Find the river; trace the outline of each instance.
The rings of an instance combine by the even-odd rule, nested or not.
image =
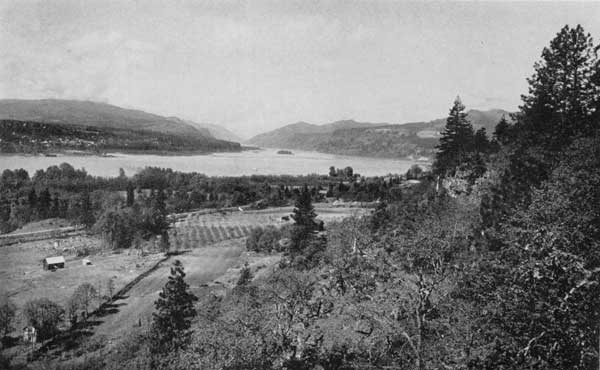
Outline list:
[[[23,155],[0,155],[0,170],[24,168],[32,176],[36,170],[66,162],[77,168],[83,168],[92,175],[109,177],[118,176],[119,168],[123,168],[127,175],[132,175],[147,166],[156,166],[184,172],[196,172],[203,173],[209,176],[234,176],[260,174],[271,175],[282,175],[327,174],[330,166],[341,168],[351,166],[355,172],[365,176],[372,176],[404,173],[416,162],[402,159],[390,159],[342,156],[313,152],[296,151],[291,155],[277,154],[277,150],[270,149],[239,152],[235,153],[218,153],[202,155],[169,156],[138,154],[131,154],[113,153],[107,157],[88,156],[61,154],[54,157]]]

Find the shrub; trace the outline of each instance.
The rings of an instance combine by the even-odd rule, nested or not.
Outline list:
[[[251,251],[269,253],[273,251],[280,251],[279,242],[283,234],[281,230],[275,227],[270,225],[265,228],[258,227],[251,230],[250,234],[246,241],[246,246],[247,250]]]
[[[252,228],[246,240],[246,249],[249,251],[258,251],[258,244],[260,237],[263,233],[263,229],[261,227]]]
[[[408,179],[419,179],[421,176],[423,172],[423,170],[419,165],[415,164],[413,165],[412,165],[408,171],[407,170],[406,177]]]
[[[38,338],[43,340],[51,337],[58,332],[58,324],[64,319],[64,309],[54,302],[46,298],[41,298],[32,300],[26,303],[23,311],[28,323],[36,329],[38,333]]]
[[[0,330],[2,337],[6,337],[14,328],[12,326],[16,311],[16,307],[7,296],[0,297]]]

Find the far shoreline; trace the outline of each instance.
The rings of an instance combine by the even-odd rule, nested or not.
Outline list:
[[[173,151],[151,150],[113,150],[102,153],[97,153],[90,151],[71,150],[51,151],[38,153],[0,152],[0,156],[5,157],[28,157],[35,158],[68,157],[113,158],[122,155],[148,155],[166,157],[174,157],[197,156],[230,153],[240,153],[252,151],[262,151],[275,150],[278,155],[282,151],[287,151],[287,149],[265,147],[243,146],[238,150],[214,151]],[[396,157],[384,155],[367,155],[356,153],[335,153],[312,150],[300,150],[300,152],[310,152],[335,156],[360,158],[369,159],[379,159],[405,161],[415,162],[417,164],[431,164],[431,159],[427,157],[414,158],[410,157]],[[295,154],[290,151],[290,154]]]
[[[263,148],[253,147],[243,147],[239,150],[207,151],[194,150],[176,151],[150,150],[112,150],[101,153],[91,151],[71,150],[65,150],[51,151],[36,153],[14,152],[0,152],[0,156],[9,157],[9,156],[34,157],[59,157],[63,156],[78,157],[112,158],[119,154],[130,155],[152,155],[168,157],[171,156],[188,156],[209,155],[219,153],[240,153],[245,151],[264,150]]]

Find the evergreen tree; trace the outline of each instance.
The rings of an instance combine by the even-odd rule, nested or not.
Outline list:
[[[515,145],[502,181],[502,190],[508,194],[502,196],[509,201],[508,208],[513,204],[528,204],[531,190],[548,178],[557,162],[558,154],[570,145],[573,139],[583,136],[591,136],[599,126],[599,122],[594,120],[595,106],[600,98],[600,86],[595,80],[598,59],[589,34],[585,33],[581,25],[571,29],[568,25],[563,28],[543,51],[541,60],[534,65],[535,71],[529,81],[529,95],[522,96],[523,104],[520,108],[520,112],[513,117],[516,121],[511,130],[519,133],[514,135]]]
[[[48,188],[44,188],[46,189],[42,191],[39,196],[38,203],[38,213],[40,218],[44,219],[49,217],[51,213],[51,195]]]
[[[78,222],[84,225],[89,228],[94,225],[95,221],[95,217],[93,211],[92,203],[91,202],[89,193],[86,190],[81,197],[81,212],[79,217]]]
[[[315,222],[316,214],[313,206],[310,192],[307,186],[305,185],[301,193],[297,198],[295,203],[295,207],[291,216],[294,220],[297,226],[298,225],[314,231],[315,226]]]
[[[541,145],[545,150],[557,151],[569,145],[571,139],[580,135],[589,135],[594,125],[598,127],[598,122],[593,123],[591,117],[600,98],[600,86],[594,80],[598,61],[591,36],[579,25],[573,29],[566,25],[542,52],[542,59],[534,65],[535,71],[532,77],[528,79],[529,85],[529,95],[522,96],[523,102],[518,124],[523,131],[520,136],[524,146]]]
[[[55,193],[53,198],[52,200],[52,204],[50,214],[51,212],[51,217],[60,217],[60,201],[59,194],[57,193]]]
[[[391,218],[391,216],[387,208],[387,202],[380,202],[372,213],[369,226],[372,233],[376,233],[377,232],[388,224]]]
[[[134,191],[134,187],[132,183],[130,182],[127,183],[126,194],[126,205],[129,207],[133,206],[135,200]]]
[[[318,231],[323,229],[322,225],[316,221],[316,214],[313,207],[310,192],[306,184],[298,196],[295,204],[294,213],[290,216],[294,219],[295,223],[291,231],[290,239],[289,254],[292,264],[297,267],[304,268],[311,268],[317,263],[325,247],[325,240],[317,235]]]
[[[474,136],[473,143],[474,150],[475,152],[485,154],[483,153],[488,153],[490,149],[490,141],[488,140],[486,131],[485,127],[481,127],[480,129],[476,131]]]
[[[6,198],[0,195],[0,233],[5,233],[9,231],[10,231],[10,227],[9,223],[11,210],[10,203]]]
[[[38,200],[37,194],[35,190],[35,188],[32,188],[29,193],[28,196],[28,203],[29,207],[33,210],[37,208]]]
[[[188,342],[191,332],[190,333],[191,319],[197,314],[193,304],[198,298],[189,292],[189,286],[184,279],[185,277],[184,268],[180,261],[176,259],[171,269],[171,274],[158,299],[155,303],[156,312],[153,315],[153,320],[151,332],[151,341],[154,352],[163,353],[182,348]]]
[[[163,190],[159,190],[153,193],[151,201],[150,213],[148,223],[148,231],[155,235],[162,235],[166,233],[170,226],[167,216],[166,203],[166,196]]]
[[[507,121],[505,116],[503,115],[501,119],[495,127],[493,135],[493,143],[497,146],[510,144],[509,143],[513,140],[512,135],[512,125]]]
[[[467,115],[464,111],[465,107],[458,96],[457,96],[447,118],[446,125],[439,143],[436,147],[437,151],[433,168],[435,173],[442,176],[452,176],[460,164],[465,162],[473,148],[473,140],[474,134],[472,125],[467,119]]]

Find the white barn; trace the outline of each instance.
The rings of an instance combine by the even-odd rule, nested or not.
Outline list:
[[[58,256],[54,257],[49,257],[45,258],[43,262],[44,268],[46,270],[51,270],[59,268],[64,268],[65,262],[65,260],[63,256]]]

